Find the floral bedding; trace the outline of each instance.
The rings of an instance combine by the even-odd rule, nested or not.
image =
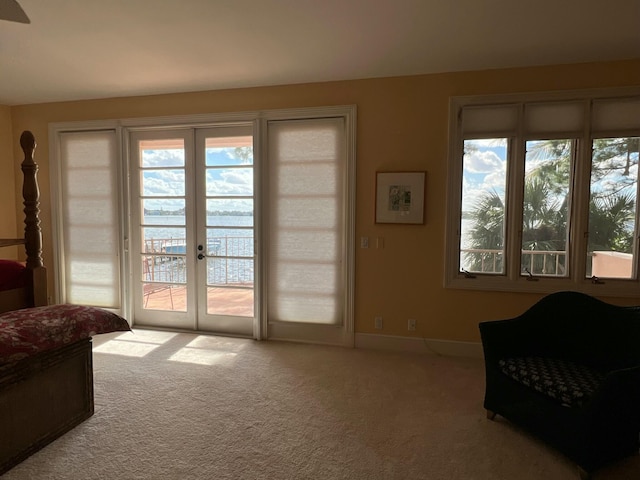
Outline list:
[[[94,335],[118,331],[129,331],[130,327],[125,319],[116,314],[100,308],[76,305],[64,304],[30,308],[7,312],[0,315],[0,365],[17,361],[44,351],[57,348]]]

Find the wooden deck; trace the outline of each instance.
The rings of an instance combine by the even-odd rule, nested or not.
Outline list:
[[[209,287],[208,292],[207,313],[215,315],[226,315],[250,317],[254,317],[254,289]],[[178,311],[186,311],[186,287],[173,285],[173,287],[154,285],[155,288],[146,290],[144,302],[146,309],[153,310]]]

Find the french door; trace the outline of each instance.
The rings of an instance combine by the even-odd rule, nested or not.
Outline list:
[[[253,124],[200,128],[137,130],[130,132],[131,226],[132,301],[136,325],[143,325],[247,336],[255,336],[255,282]]]

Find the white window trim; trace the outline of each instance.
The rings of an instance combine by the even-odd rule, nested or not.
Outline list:
[[[637,98],[640,94],[640,87],[612,89],[597,89],[557,92],[451,97],[449,111],[449,140],[448,151],[444,275],[444,288],[492,291],[546,293],[562,290],[574,290],[593,295],[640,298],[640,249],[636,238],[634,271],[638,273],[635,279],[603,279],[603,283],[594,283],[590,278],[581,278],[580,272],[584,272],[586,245],[586,236],[588,217],[588,204],[581,205],[576,217],[571,219],[569,260],[571,267],[571,276],[566,278],[548,277],[536,277],[532,282],[520,274],[520,241],[511,239],[518,229],[508,229],[505,235],[505,252],[507,259],[518,259],[514,262],[507,261],[506,275],[465,274],[459,270],[460,220],[462,185],[462,162],[463,134],[460,124],[460,113],[463,107],[562,101],[590,102],[600,99],[623,98]],[[512,172],[508,176],[507,195],[506,208],[520,211],[522,200],[522,175]],[[577,191],[573,196],[582,196],[589,183],[590,166],[583,162],[577,162],[572,189]],[[582,158],[590,158],[591,144],[590,121],[586,121],[582,141],[578,142],[579,154]],[[597,139],[605,134],[615,136],[640,136],[640,129],[636,130],[598,132]],[[521,140],[509,154],[521,156]],[[522,121],[519,120],[518,140],[528,139],[522,131]],[[636,222],[640,221],[640,205],[636,205]],[[518,218],[513,218],[511,223],[517,226]],[[587,107],[585,117],[591,112]],[[495,132],[494,137],[500,136],[500,132]],[[519,171],[523,166],[515,166]],[[636,227],[640,232],[640,223]]]

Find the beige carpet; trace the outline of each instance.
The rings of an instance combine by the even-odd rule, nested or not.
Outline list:
[[[7,473],[2,480],[35,479],[155,479],[258,479],[262,480],[311,479],[369,480],[374,479],[484,479],[561,480],[578,478],[571,463],[502,420],[487,421],[482,406],[484,374],[481,360],[363,350],[138,330],[134,333],[105,335],[95,339],[94,358],[96,411],[93,417]],[[636,457],[597,474],[596,479],[640,479],[640,458]]]

